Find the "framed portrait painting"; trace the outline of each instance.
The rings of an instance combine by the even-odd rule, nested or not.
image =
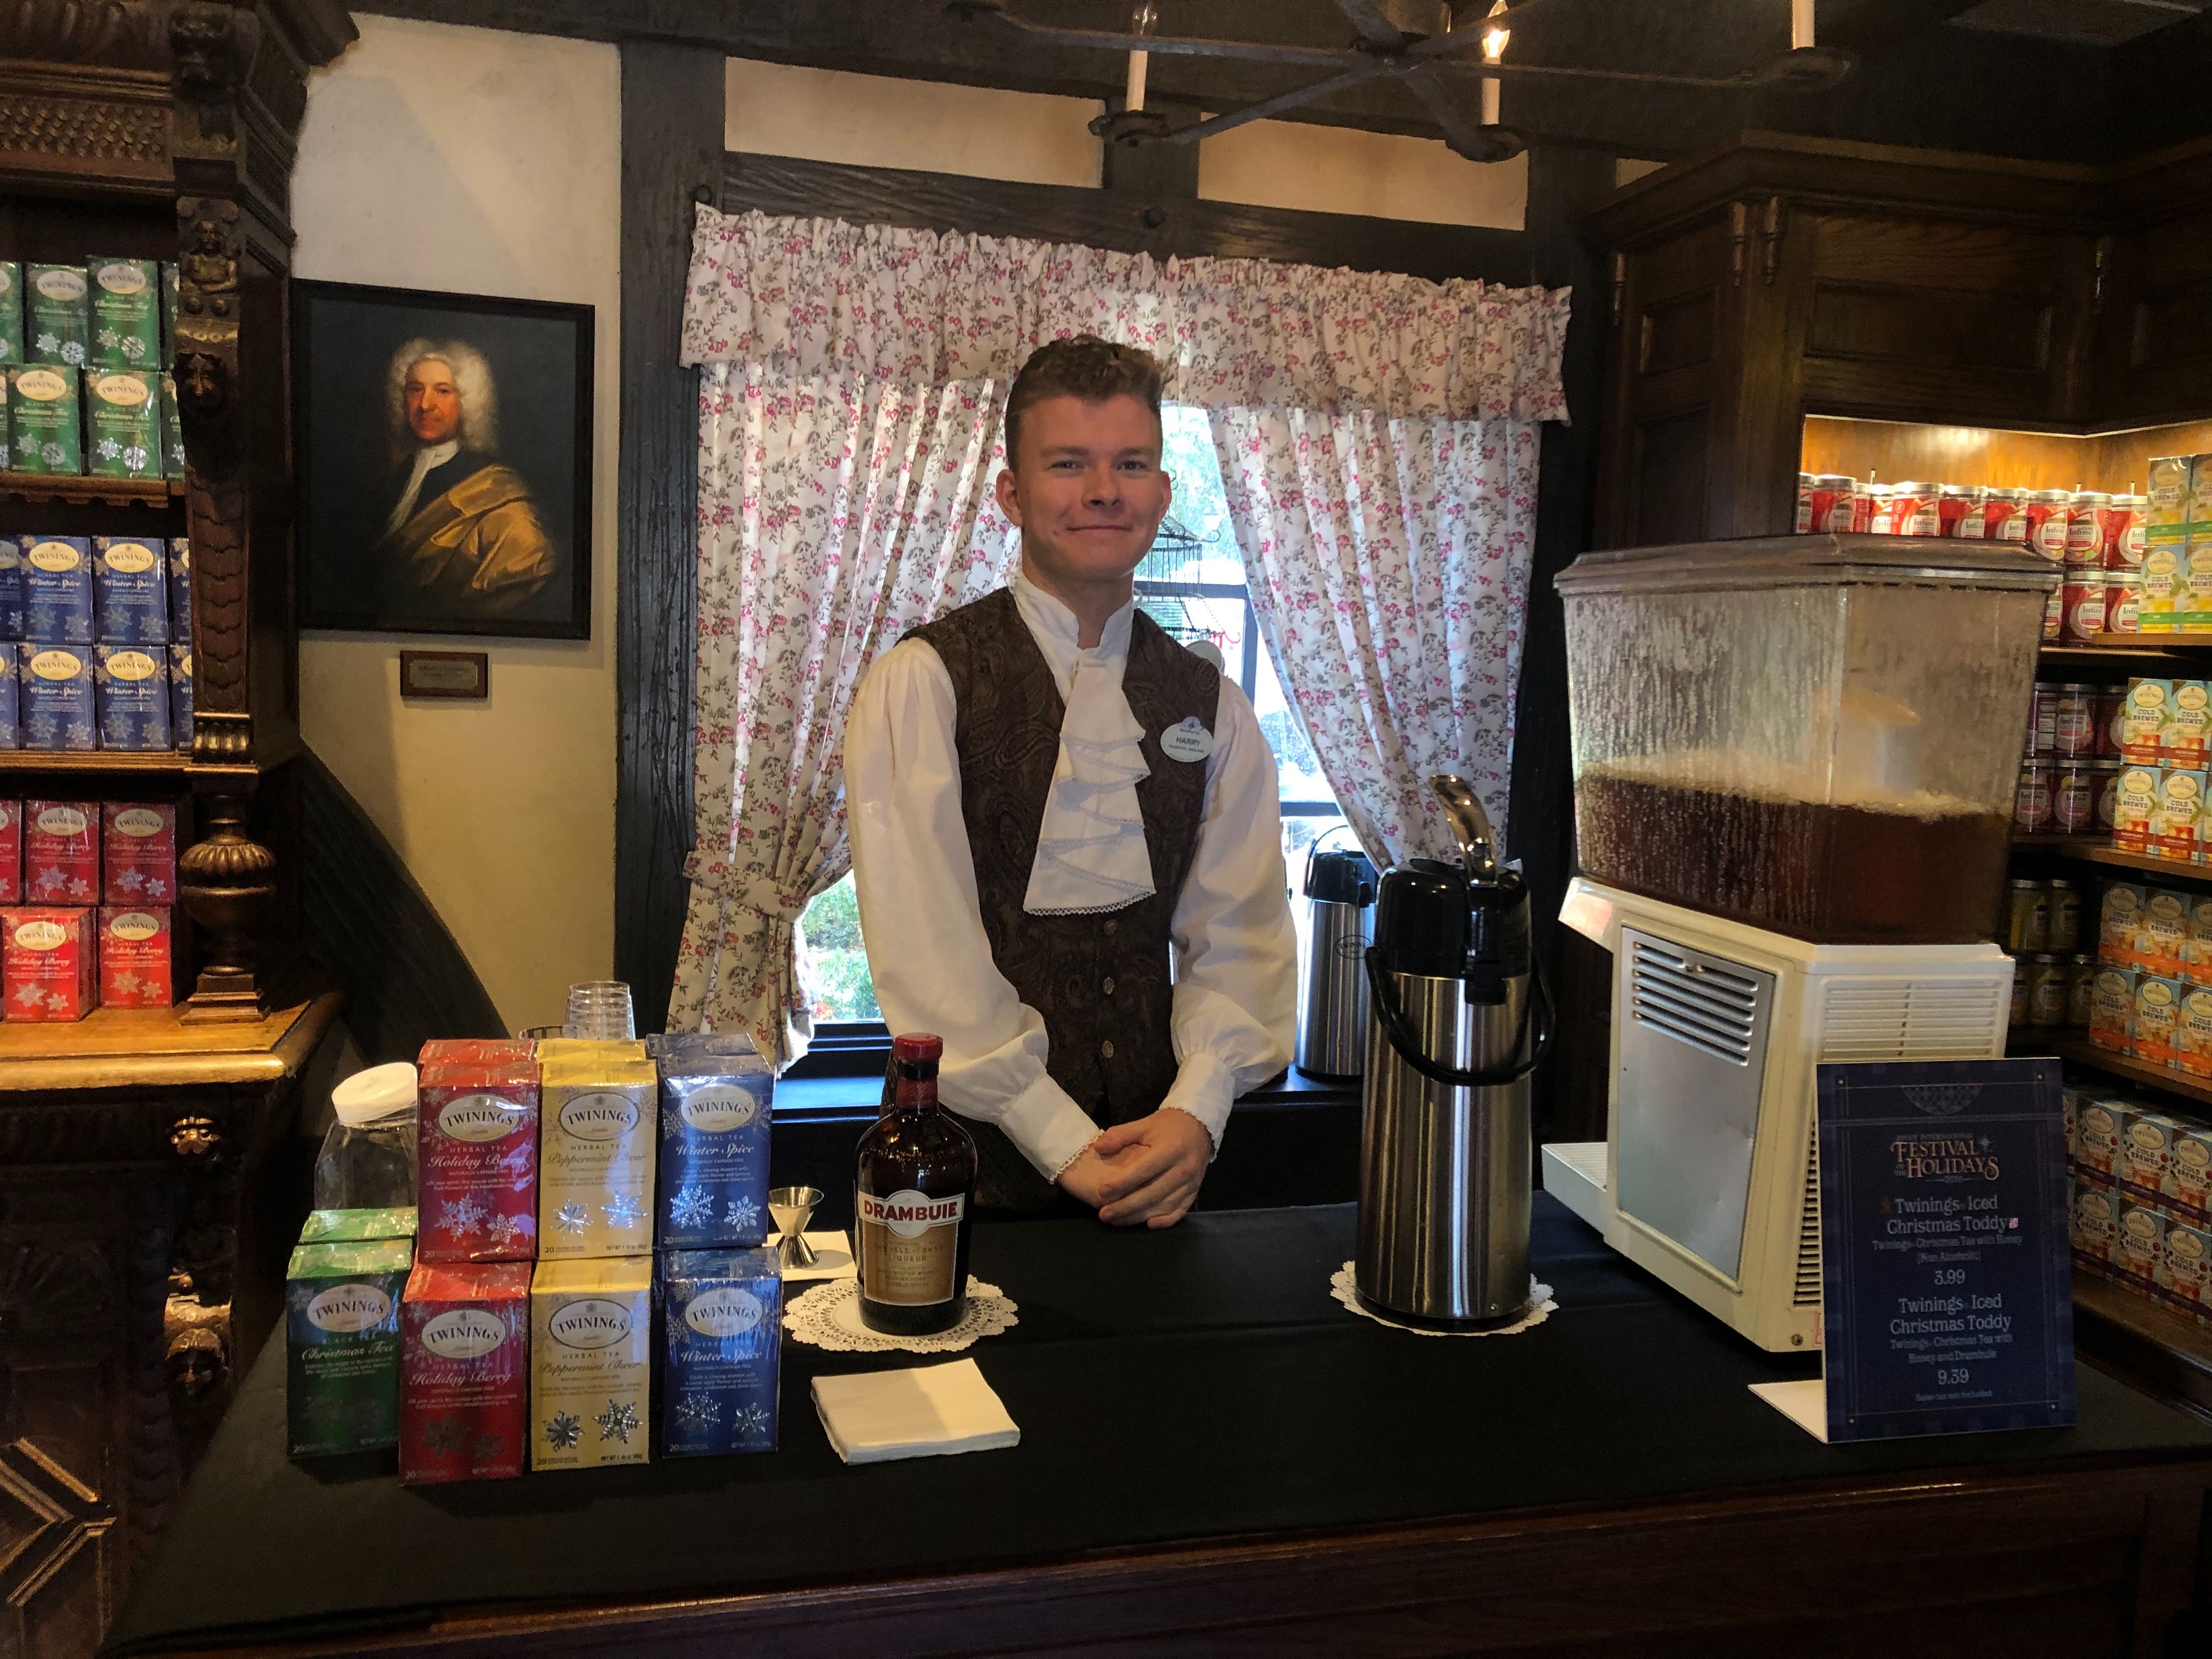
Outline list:
[[[307,629],[575,639],[589,637],[593,310],[582,306],[301,281],[292,283],[301,625]]]

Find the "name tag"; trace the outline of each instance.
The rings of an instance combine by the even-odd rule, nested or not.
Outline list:
[[[1191,716],[1163,732],[1158,739],[1161,749],[1168,758],[1182,763],[1202,762],[1212,753],[1215,739],[1196,717]]]

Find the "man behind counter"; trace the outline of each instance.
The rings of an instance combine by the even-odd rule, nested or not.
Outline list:
[[[940,1097],[976,1137],[979,1205],[1041,1210],[1055,1203],[1054,1186],[1115,1224],[1173,1225],[1194,1202],[1237,1097],[1283,1069],[1293,1043],[1294,964],[1273,760],[1243,691],[1134,608],[1133,577],[1169,508],[1157,363],[1142,351],[1083,335],[1039,348],[1009,392],[997,501],[1022,532],[1022,565],[1012,585],[909,633],[873,665],[856,696],[845,736],[845,775],[858,899],[874,989],[890,1029],[941,1034]]]

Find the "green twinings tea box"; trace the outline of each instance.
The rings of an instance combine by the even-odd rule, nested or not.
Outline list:
[[[165,261],[160,264],[161,289],[161,321],[164,364],[173,362],[175,353],[179,277],[179,267],[175,263]]]
[[[28,473],[76,475],[83,472],[78,370],[39,364],[20,366],[8,370],[13,470]]]
[[[159,268],[155,261],[110,257],[88,257],[87,262],[89,287],[91,335],[86,362],[91,365],[159,371],[161,338]]]
[[[311,1212],[302,1227],[299,1241],[301,1245],[322,1243],[343,1243],[415,1237],[416,1228],[416,1212],[413,1207],[320,1210]]]
[[[0,261],[0,366],[19,362],[23,360],[23,268],[20,260]]]
[[[133,370],[93,368],[84,372],[89,471],[94,476],[135,478],[161,478],[163,469],[157,384],[154,374]]]
[[[179,479],[186,477],[186,462],[178,407],[174,376],[168,372],[159,374],[161,456],[161,471],[165,477]]]
[[[80,367],[87,361],[89,332],[89,280],[82,265],[33,264],[24,267],[26,362]]]
[[[291,1255],[287,1285],[288,1435],[289,1454],[295,1457],[332,1455],[393,1446],[398,1438],[401,1296],[413,1261],[411,1240],[386,1239],[301,1244]]]

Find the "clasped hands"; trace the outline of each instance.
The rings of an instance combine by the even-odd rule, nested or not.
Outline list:
[[[1106,1129],[1058,1178],[1058,1184],[1072,1195],[1096,1209],[1102,1220],[1118,1225],[1163,1228],[1175,1224],[1190,1207],[1203,1181],[1213,1150],[1211,1136],[1196,1117],[1177,1108],[1164,1108],[1142,1118]]]

